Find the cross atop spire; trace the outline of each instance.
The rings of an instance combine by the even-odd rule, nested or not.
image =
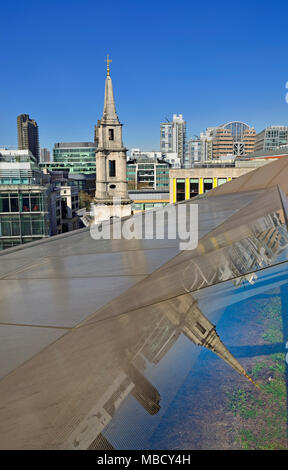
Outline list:
[[[105,60],[107,64],[107,76],[110,76],[110,63],[113,61],[109,59],[109,54],[107,54],[107,58]]]

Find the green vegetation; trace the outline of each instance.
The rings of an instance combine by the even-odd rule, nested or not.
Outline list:
[[[285,371],[286,367],[285,360],[285,352],[281,353],[276,353],[265,356],[265,360],[259,359],[248,372],[259,384],[260,390],[253,390],[249,387],[236,389],[229,395],[227,404],[229,409],[237,419],[236,442],[244,449],[261,449],[266,450],[283,449],[287,449],[287,415]],[[267,343],[283,342],[281,310],[281,302],[279,297],[275,296],[270,299],[262,302],[258,300],[253,302],[253,314],[258,316],[262,323],[263,329],[262,339]]]

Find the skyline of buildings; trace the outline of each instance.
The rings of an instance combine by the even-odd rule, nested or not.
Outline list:
[[[192,164],[229,156],[243,156],[260,150],[273,150],[288,145],[288,126],[282,125],[271,125],[256,133],[256,128],[240,121],[235,121],[212,127],[208,127],[197,136],[191,137],[191,131],[187,136],[187,124],[182,114],[174,114],[172,119],[160,123],[160,149],[146,150],[138,149],[138,153],[160,155],[175,168],[189,168]],[[51,153],[47,147],[40,148],[39,141],[39,130],[37,122],[29,117],[29,114],[22,114],[17,117],[18,148],[29,148],[36,157],[37,161],[41,163],[67,163],[74,160],[73,149],[71,154],[61,158],[55,149],[58,144],[64,144],[64,142],[55,143]],[[79,162],[83,166],[74,172],[94,172],[95,160],[91,154],[91,162],[79,155]],[[127,149],[128,157],[133,159],[137,149],[132,147],[131,150]],[[91,147],[97,148],[96,135],[96,126],[94,126],[94,144],[90,142]],[[70,147],[80,146],[78,142],[69,142]],[[2,144],[2,148],[11,149],[13,148]],[[73,173],[74,163],[69,170]],[[83,165],[84,160],[88,163]]]
[[[187,139],[187,124],[182,114],[173,114],[172,119],[160,123],[160,151],[147,151],[132,147],[129,158],[122,140],[122,126],[116,112],[108,59],[105,85],[104,108],[102,117],[94,128],[94,142],[58,142],[54,144],[52,162],[49,149],[39,147],[39,131],[37,122],[27,114],[17,116],[18,150],[0,149],[0,193],[1,197],[0,218],[0,247],[4,248],[44,237],[62,233],[79,228],[79,218],[76,212],[80,207],[93,222],[131,214],[133,210],[147,210],[166,205],[168,201],[175,202],[186,200],[208,191],[254,168],[246,161],[240,170],[234,162],[240,157],[250,157],[256,148],[260,151],[273,151],[288,145],[288,126],[271,126],[256,134],[256,129],[241,121],[233,121],[213,127],[209,127],[197,137]],[[81,190],[86,193],[83,206],[79,196]],[[116,196],[122,200],[115,209],[113,202]],[[105,218],[99,207],[105,206],[106,213]],[[257,164],[265,164],[259,160]],[[90,213],[87,206],[89,202]]]

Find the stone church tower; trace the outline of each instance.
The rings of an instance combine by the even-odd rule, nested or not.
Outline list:
[[[131,201],[128,195],[127,186],[126,163],[126,155],[127,149],[123,146],[122,137],[122,125],[119,121],[116,111],[109,65],[110,61],[108,55],[107,62],[107,73],[105,87],[105,92],[103,116],[98,122],[95,128],[95,142],[97,143],[96,158],[96,190],[94,202],[91,206],[91,210],[95,223],[115,217],[123,217],[131,214]]]

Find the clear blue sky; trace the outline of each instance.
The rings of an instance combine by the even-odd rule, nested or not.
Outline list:
[[[27,113],[38,122],[41,146],[51,148],[56,141],[78,141],[93,140],[93,126],[101,116],[103,107],[106,53],[112,58],[111,73],[119,118],[124,125],[123,131],[124,143],[128,148],[139,147],[146,150],[159,148],[159,123],[174,113],[182,113],[187,122],[188,137],[198,134],[208,126],[218,125],[231,120],[241,120],[255,126],[257,131],[271,124],[288,124],[288,105],[285,100],[288,69],[287,1],[244,0],[240,2],[226,1],[147,0],[143,1],[53,0],[1,1],[0,126],[0,146],[17,146],[16,118],[18,114]]]

